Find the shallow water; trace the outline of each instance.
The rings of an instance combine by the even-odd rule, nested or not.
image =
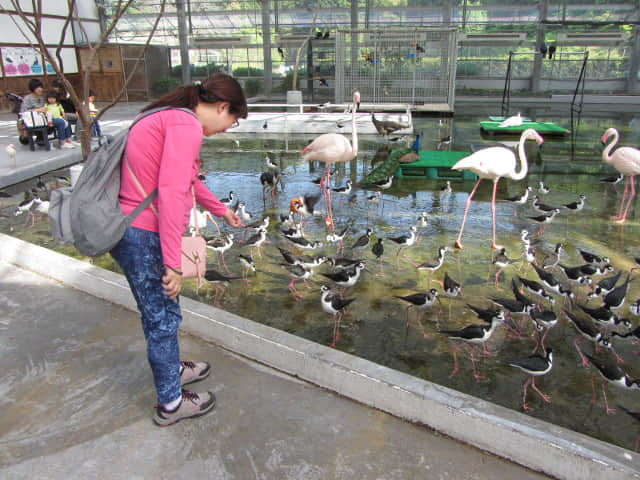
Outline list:
[[[368,247],[361,254],[368,266],[357,285],[347,290],[344,298],[355,298],[343,322],[336,348],[387,366],[517,410],[522,410],[522,387],[527,375],[507,363],[528,356],[534,348],[531,321],[521,321],[520,339],[501,325],[488,342],[493,354],[485,358],[478,347],[475,353],[478,372],[486,378],[474,380],[466,346],[458,349],[459,371],[453,378],[452,341],[437,329],[453,330],[480,321],[466,304],[489,307],[488,296],[510,296],[509,283],[517,274],[522,251],[520,229],[538,230],[526,217],[537,215],[529,204],[519,207],[516,218],[513,205],[500,200],[497,204],[497,241],[505,246],[508,256],[518,264],[506,267],[500,278],[500,292],[495,290],[491,245],[491,181],[482,181],[473,199],[463,237],[464,250],[447,253],[443,267],[434,274],[431,286],[441,291],[442,307],[437,304],[421,315],[422,328],[416,323],[414,311],[407,329],[406,304],[392,296],[427,290],[428,272],[419,272],[400,256],[400,271],[396,265],[397,246],[385,241],[384,278]],[[292,248],[278,232],[277,214],[288,212],[290,200],[306,193],[319,193],[319,187],[310,182],[323,172],[323,165],[302,163],[299,152],[312,137],[299,136],[282,138],[264,135],[237,137],[222,135],[205,141],[201,154],[208,187],[221,198],[232,189],[257,220],[267,214],[272,221],[261,258],[256,258],[257,274],[250,274],[250,287],[236,279],[229,284],[219,304],[223,309],[325,345],[332,342],[333,318],[321,310],[319,284],[331,282],[320,274],[330,269],[320,266],[312,278],[309,292],[300,281],[295,286],[306,298],[295,302],[286,287],[290,280],[277,247]],[[639,145],[638,120],[631,114],[594,113],[582,117],[579,137],[572,150],[568,137],[548,138],[539,150],[532,141],[526,146],[531,170],[523,181],[500,180],[497,195],[499,199],[521,193],[528,184],[535,188],[542,180],[552,189],[543,202],[556,206],[577,200],[578,193],[588,196],[584,210],[573,215],[564,210],[545,231],[535,254],[539,262],[561,241],[566,249],[561,262],[571,266],[582,264],[577,248],[608,256],[616,270],[629,271],[640,253],[635,201],[624,227],[613,223],[609,218],[619,207],[623,185],[605,195],[600,179],[615,171],[602,163],[600,137],[609,125],[620,128],[623,144]],[[475,182],[452,181],[453,193],[444,197],[440,192],[441,180],[401,178],[383,193],[384,205],[370,207],[364,198],[374,191],[357,187],[352,202],[333,200],[336,229],[350,225],[344,244],[347,256],[351,255],[350,245],[369,227],[373,229],[372,240],[406,234],[422,210],[430,218],[419,245],[408,248],[407,255],[416,264],[436,255],[439,245],[452,246],[459,230],[466,200]],[[632,450],[640,425],[620,410],[616,415],[604,415],[600,376],[595,377],[597,401],[592,405],[590,374],[597,371],[582,367],[574,343],[576,332],[563,315],[557,326],[550,331],[544,344],[554,349],[555,365],[551,373],[537,379],[536,385],[553,400],[548,405],[530,388],[527,397],[531,415]],[[464,151],[518,138],[483,136],[477,123],[486,117],[468,109],[440,123],[438,118],[414,118],[415,130],[424,132],[420,149],[447,149]],[[348,177],[357,182],[376,165],[375,154],[385,142],[380,138],[361,138],[358,160],[338,167],[331,186],[342,186]],[[55,246],[42,219],[33,228],[22,226],[25,216],[0,218],[0,230],[77,257],[74,249]],[[259,178],[266,154],[279,163],[284,174],[284,191],[277,191],[275,206],[269,197],[263,202]],[[634,378],[640,377],[639,346],[620,340],[613,345],[626,362],[622,366]],[[609,403],[638,411],[640,392],[624,391],[612,386],[606,390]],[[439,284],[446,272],[463,286],[463,297],[451,301],[445,297]],[[313,216],[304,230],[310,240],[325,241],[324,213]],[[521,113],[545,121],[552,120],[568,128],[568,115],[539,108]],[[193,281],[186,281],[184,294],[209,304],[214,302],[215,287],[208,284],[196,296]],[[237,241],[224,257],[233,275],[240,275],[237,253],[249,254],[249,248]],[[639,320],[628,313],[628,306],[640,296],[640,287],[632,283],[621,313],[637,325]],[[336,247],[325,243],[317,253],[335,256]],[[94,262],[107,268],[118,269],[106,255]],[[17,197],[4,204],[4,214],[10,214]],[[585,339],[580,346],[591,355],[593,345]],[[452,135],[451,144],[439,144],[436,139]],[[599,352],[598,357],[612,361],[612,353]],[[554,310],[560,312],[563,300],[558,298]],[[585,289],[576,290],[584,304]],[[531,268],[525,276],[538,280]],[[217,230],[209,224],[209,235]],[[213,252],[208,261],[216,263]]]

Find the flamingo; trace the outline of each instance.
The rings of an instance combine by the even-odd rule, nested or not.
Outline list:
[[[612,218],[618,223],[624,224],[628,210],[632,200],[636,194],[634,182],[634,176],[640,173],[640,150],[632,147],[619,147],[611,155],[611,151],[617,143],[619,139],[619,132],[614,128],[608,128],[605,132],[601,140],[606,146],[602,155],[604,161],[614,166],[621,174],[625,176],[625,187],[620,207],[620,211],[618,215]],[[631,179],[631,193],[623,215],[622,212],[629,184],[629,176]],[[607,139],[613,135],[613,141],[606,145]]]
[[[327,181],[332,163],[339,162],[347,162],[353,160],[358,155],[358,141],[356,127],[356,109],[360,102],[360,94],[357,90],[353,95],[352,116],[352,138],[351,143],[343,134],[331,133],[323,134],[317,137],[308,145],[302,151],[302,157],[304,161],[318,160],[325,163],[327,166],[320,183],[325,199],[326,212],[327,214],[325,222],[327,227],[331,227],[332,232],[334,231],[330,198],[330,191],[324,187],[325,182]]]
[[[451,169],[456,170],[468,169],[477,174],[479,178],[466,202],[464,215],[460,231],[455,243],[456,248],[463,249],[461,239],[470,203],[473,196],[480,182],[484,178],[493,180],[494,184],[491,204],[493,225],[493,236],[492,249],[499,249],[503,248],[495,243],[495,204],[497,184],[501,177],[506,177],[515,180],[522,180],[527,174],[528,168],[524,144],[527,139],[534,139],[540,146],[544,140],[534,129],[527,129],[521,135],[518,147],[518,155],[520,162],[520,171],[516,174],[516,157],[512,150],[501,146],[490,147],[478,151],[460,160]]]
[[[523,120],[519,111],[516,116],[512,116],[507,118],[501,122],[498,126],[500,128],[504,128],[514,126],[518,126],[522,125],[523,121]]]

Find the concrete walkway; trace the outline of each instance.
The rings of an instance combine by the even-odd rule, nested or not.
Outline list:
[[[167,429],[154,426],[150,417],[155,396],[138,314],[43,277],[0,261],[0,386],[0,479],[130,479],[134,478],[279,479],[411,479],[434,478],[476,479],[537,479],[543,476],[365,406],[260,365],[191,336],[181,336],[183,359],[208,359],[214,367],[210,378],[191,387],[214,390],[219,401],[213,412],[199,419],[185,420]]]
[[[16,125],[17,116],[12,113],[0,113],[0,189],[54,170],[66,167],[82,161],[80,147],[71,150],[52,148],[49,152],[42,147],[37,147],[35,151],[31,151],[28,146],[21,145],[18,140],[18,133]],[[114,134],[129,123],[134,116],[141,110],[144,104],[140,103],[121,103],[110,109],[100,121],[103,134]],[[13,144],[17,150],[15,158],[11,159],[6,152],[6,148],[9,144]]]

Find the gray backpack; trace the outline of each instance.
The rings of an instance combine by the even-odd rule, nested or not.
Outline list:
[[[122,213],[119,201],[120,183],[120,170],[130,128],[139,120],[149,115],[168,108],[163,107],[144,112],[136,118],[129,128],[120,132],[89,155],[82,171],[74,186],[57,189],[51,192],[48,216],[51,234],[62,245],[74,245],[80,253],[93,257],[101,255],[111,250],[122,238],[126,229],[132,222],[159,195],[156,187],[128,216]],[[192,114],[192,110],[180,109]]]

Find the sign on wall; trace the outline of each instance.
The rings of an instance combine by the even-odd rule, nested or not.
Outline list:
[[[42,62],[42,57],[39,52],[29,47],[3,47],[0,49],[5,75],[8,76],[19,76],[40,75],[44,73]],[[55,72],[51,65],[45,61],[45,67],[47,74],[54,74]]]

